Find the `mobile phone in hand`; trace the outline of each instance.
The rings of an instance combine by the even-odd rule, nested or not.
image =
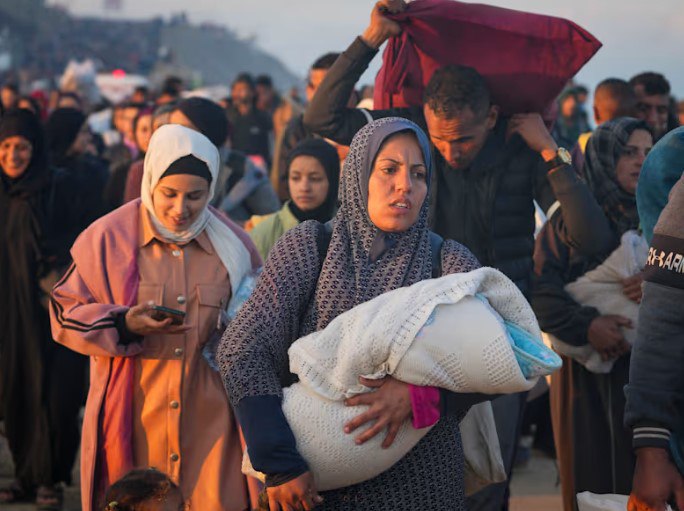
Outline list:
[[[152,306],[152,312],[151,317],[156,321],[162,321],[166,319],[171,318],[171,325],[182,325],[185,319],[186,312],[179,310],[156,305]]]

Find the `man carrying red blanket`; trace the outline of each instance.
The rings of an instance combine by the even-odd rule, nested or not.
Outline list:
[[[538,113],[515,115],[509,118],[501,117],[499,106],[493,103],[486,81],[474,68],[452,65],[437,69],[427,85],[422,106],[369,111],[347,108],[346,104],[351,92],[382,44],[389,38],[400,34],[402,26],[385,15],[405,10],[406,6],[401,0],[385,0],[374,5],[369,26],[338,59],[329,71],[304,115],[305,126],[313,132],[347,146],[355,133],[371,119],[392,116],[408,117],[427,131],[435,150],[435,178],[430,192],[431,206],[431,228],[440,235],[463,243],[478,257],[481,263],[501,270],[528,296],[531,284],[534,225],[534,199],[545,211],[559,201],[568,242],[587,254],[598,254],[611,246],[611,233],[601,208],[573,169],[568,151],[556,145]],[[493,405],[504,462],[509,473],[512,467],[524,395],[512,395],[493,400]],[[505,507],[507,483],[491,486],[469,499],[469,510],[499,510]]]

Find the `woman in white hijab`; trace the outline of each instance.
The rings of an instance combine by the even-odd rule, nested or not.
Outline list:
[[[53,338],[74,350],[91,356],[91,385],[84,422],[82,456],[82,508],[89,511],[110,503],[100,502],[105,488],[133,468],[153,466],[169,475],[180,487],[185,500],[193,509],[241,511],[248,507],[247,483],[239,470],[242,452],[238,431],[219,375],[213,370],[203,354],[211,338],[222,329],[227,306],[243,278],[261,264],[252,242],[240,228],[209,207],[220,165],[218,149],[202,134],[178,125],[166,125],[155,131],[146,154],[141,199],[128,203],[90,226],[73,245],[73,265],[54,290],[51,310]]]

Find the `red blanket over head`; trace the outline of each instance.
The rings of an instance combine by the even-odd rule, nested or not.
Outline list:
[[[374,100],[376,109],[422,105],[423,91],[433,73],[437,68],[450,64],[460,64],[475,68],[487,80],[494,103],[500,106],[503,113],[543,112],[560,92],[566,84],[601,47],[601,43],[589,33],[574,23],[564,19],[478,4],[472,4],[449,0],[418,0],[408,4],[406,12],[389,16],[401,24],[403,31],[399,37],[391,38],[383,54],[383,64],[376,79]]]

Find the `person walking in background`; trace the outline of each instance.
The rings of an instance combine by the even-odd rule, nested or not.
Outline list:
[[[109,169],[106,161],[98,157],[93,146],[92,135],[85,115],[79,110],[71,108],[59,108],[52,113],[48,119],[45,127],[48,144],[48,153],[51,164],[63,169],[71,175],[79,188],[77,196],[82,204],[80,208],[84,216],[80,219],[78,227],[79,232],[87,227],[95,220],[106,213],[104,202],[104,190],[109,178]]]
[[[645,121],[649,126],[654,136],[656,141],[663,137],[668,130],[668,126],[670,103],[670,94],[671,90],[669,81],[662,74],[651,72],[645,72],[632,77],[629,82],[632,86],[637,97],[637,117]]]
[[[580,134],[588,128],[581,119],[577,93],[574,89],[567,89],[561,93],[557,100],[558,106],[558,116],[552,129],[551,134],[558,145],[567,148],[573,148],[577,142]]]
[[[684,466],[681,462],[684,451],[683,432],[684,410],[682,398],[684,391],[684,275],[682,264],[684,257],[684,177],[682,163],[684,159],[684,128],[678,128],[659,140],[647,158],[639,182],[637,202],[645,236],[651,247],[644,274],[643,295],[639,313],[639,323],[636,340],[632,353],[629,382],[625,389],[626,401],[624,424],[633,431],[632,444],[637,457],[628,511],[664,511],[668,502],[676,504],[678,509],[684,509]]]
[[[78,233],[75,229],[82,215],[77,206],[82,192],[69,175],[48,165],[43,130],[37,117],[27,110],[14,110],[6,113],[0,121],[0,258],[0,391],[1,414],[5,424],[5,433],[15,466],[15,482],[0,490],[0,506],[33,499],[40,510],[60,510],[63,502],[63,483],[71,483],[71,471],[79,445],[78,415],[82,400],[85,377],[85,358],[53,343],[50,334],[47,293],[69,263],[68,249]]]
[[[631,479],[634,462],[630,447],[631,438],[628,430],[620,427],[624,410],[623,388],[629,377],[630,347],[622,331],[633,327],[633,318],[612,314],[601,314],[597,308],[576,301],[565,287],[601,265],[613,250],[617,248],[624,233],[638,228],[639,222],[635,196],[639,174],[645,158],[653,144],[652,136],[645,122],[630,118],[617,118],[598,127],[588,142],[584,175],[598,202],[602,205],[611,224],[611,248],[602,255],[587,257],[578,252],[564,236],[561,227],[561,216],[558,211],[549,219],[537,238],[535,254],[535,280],[531,302],[542,329],[568,345],[577,346],[589,345],[605,360],[614,360],[612,368],[602,373],[569,357],[563,357],[563,368],[551,378],[551,404],[557,456],[559,461],[564,510],[572,511],[576,508],[575,495],[581,492],[628,494],[631,488]],[[637,304],[641,298],[641,275],[623,280],[622,289],[616,290]]]
[[[271,181],[278,194],[280,200],[285,201],[290,198],[288,194],[287,165],[290,153],[299,142],[306,139],[315,137],[315,134],[305,127],[303,120],[303,113],[292,118],[288,124],[281,139],[277,141],[276,154],[271,175]],[[308,75],[306,91],[306,100],[310,103],[328,71],[340,55],[339,53],[331,52],[320,56],[312,65]],[[355,94],[350,94],[347,105],[351,108],[356,107]]]
[[[140,112],[145,106],[126,102],[115,107],[113,114],[113,125],[121,140],[107,147],[103,156],[109,163],[110,169],[110,177],[105,192],[105,202],[108,211],[118,208],[123,202],[127,178],[131,165],[138,158],[140,151],[135,141],[135,134],[133,123]]]
[[[53,290],[51,313],[54,340],[91,358],[91,383],[84,421],[81,473],[82,509],[91,511],[101,506],[106,487],[134,467],[156,466],[181,488],[183,499],[194,508],[210,511],[243,511],[247,506],[247,484],[240,470],[242,454],[239,435],[221,380],[203,353],[206,346],[224,330],[225,310],[243,278],[257,268],[261,261],[248,236],[232,222],[208,208],[221,165],[217,148],[202,133],[177,125],[165,125],[153,135],[145,162],[141,200],[132,201],[90,226],[72,247],[73,265]],[[150,303],[182,312],[158,316]]]
[[[290,199],[278,212],[258,219],[256,225],[254,216],[251,220],[255,227],[249,232],[263,260],[267,259],[268,254],[275,243],[286,231],[307,220],[315,220],[323,224],[332,219],[336,209],[340,168],[337,152],[331,145],[320,139],[310,139],[300,142],[290,154],[290,160],[288,166],[288,180]]]
[[[594,121],[597,127],[604,123],[620,117],[636,117],[636,95],[631,85],[624,80],[617,78],[607,78],[599,83],[595,89],[593,109]],[[572,157],[575,168],[581,171],[584,167],[585,159],[584,155],[588,141],[593,132],[589,130],[581,134],[572,152]]]
[[[258,156],[262,158],[267,168],[270,168],[274,143],[273,136],[273,123],[270,115],[256,108],[256,90],[253,78],[248,73],[242,73],[233,81],[231,88],[231,105],[228,109],[228,116],[231,127],[232,148],[249,156]]]
[[[170,116],[176,105],[173,103],[167,103],[156,108],[152,113],[148,121],[138,116],[136,124],[136,139],[143,154],[143,156],[147,151],[152,134],[160,127],[168,123]],[[139,197],[140,193],[143,173],[144,161],[144,156],[142,157],[131,165],[127,176],[123,202],[126,203]],[[146,111],[144,115],[148,115]]]

